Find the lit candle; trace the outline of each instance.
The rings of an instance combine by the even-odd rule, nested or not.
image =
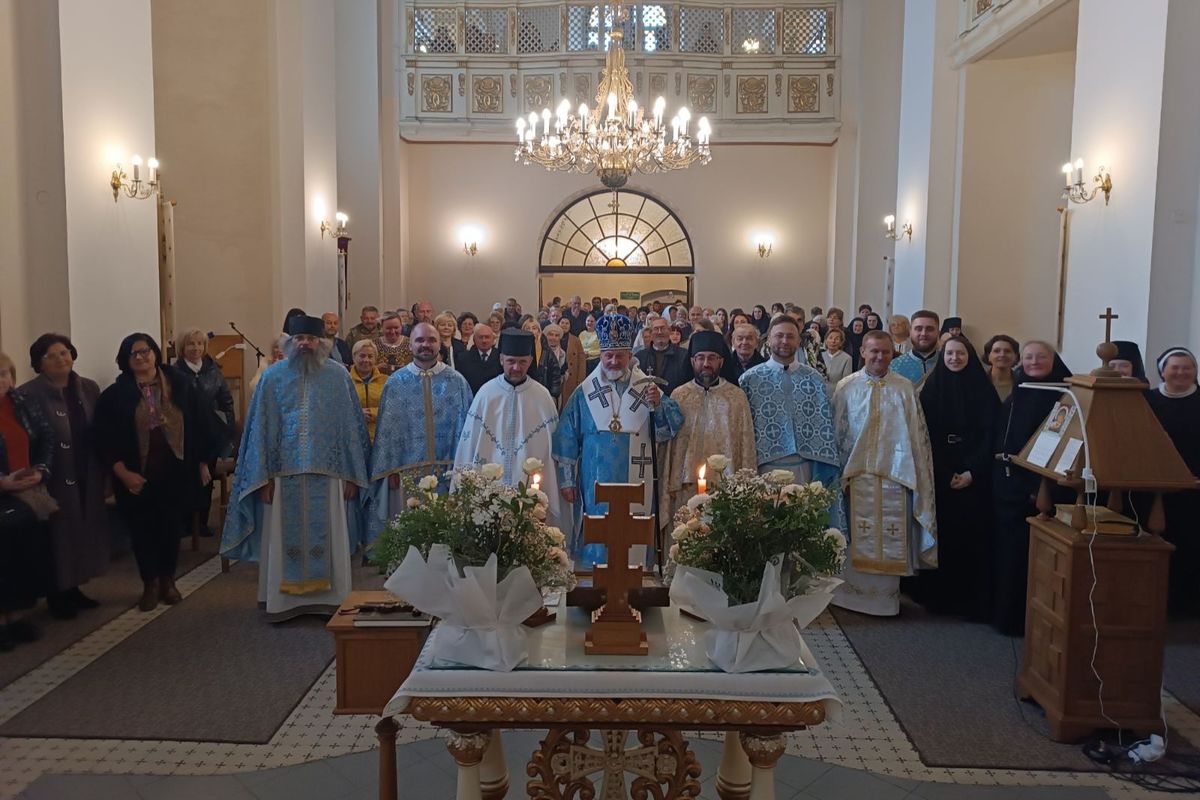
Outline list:
[[[530,487],[534,492],[538,491],[540,489],[541,477],[540,473],[535,473],[532,477]]]
[[[1062,171],[1064,175],[1065,185],[1068,189],[1072,184],[1072,164],[1068,162],[1062,166]]]
[[[544,126],[543,137],[549,137],[550,133],[550,124],[551,114],[550,110],[547,108],[542,111],[543,128]]]
[[[1074,163],[1075,170],[1074,173],[1074,183],[1077,185],[1083,185],[1083,159],[1077,159]]]
[[[150,175],[149,179],[151,183],[156,183],[159,179],[159,163],[157,159],[152,157],[147,160],[147,165],[150,170]]]
[[[135,154],[132,158],[131,162],[133,166],[133,179],[136,183],[140,178],[140,167],[142,163],[142,160],[140,156]]]
[[[662,96],[659,96],[656,100],[654,106],[654,119],[656,127],[661,128],[666,102]]]
[[[706,494],[707,490],[707,482],[705,478],[706,470],[706,464],[700,466],[698,471],[697,488],[697,494]]]
[[[525,138],[525,131],[527,124],[524,118],[522,117],[517,119],[516,126],[518,137],[518,143],[520,144],[524,142]]]
[[[630,99],[627,105],[627,110],[629,118],[629,126],[632,128],[636,126],[636,115],[638,106],[635,100]]]
[[[679,113],[679,117],[681,124],[681,132],[685,137],[687,134],[688,124],[690,120],[690,112],[687,107],[682,107]]]
[[[607,99],[608,111],[608,118],[611,119],[615,118],[617,107],[617,98],[616,94],[610,92]]]

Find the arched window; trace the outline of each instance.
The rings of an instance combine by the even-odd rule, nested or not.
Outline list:
[[[690,239],[680,220],[667,208],[652,197],[633,190],[608,191],[602,190],[575,201],[560,213],[549,226],[541,247],[539,267],[542,272],[605,270],[611,268],[653,272],[694,272],[694,262]]]

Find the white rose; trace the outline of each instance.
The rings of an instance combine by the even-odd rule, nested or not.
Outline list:
[[[686,528],[690,531],[698,531],[701,527],[701,521],[697,518],[693,518],[686,523]]]
[[[784,485],[780,490],[781,497],[797,496],[801,494],[804,488],[797,484],[793,484]]]
[[[546,531],[547,536],[557,545],[562,545],[565,541],[565,536],[559,528],[554,526],[547,526]]]
[[[841,553],[845,550],[847,543],[845,536],[837,528],[829,528],[824,533],[824,537],[827,539],[832,539],[835,543],[836,548],[839,553]]]
[[[814,492],[823,492],[825,488],[824,484],[820,481],[814,480],[807,484],[807,490]]]
[[[707,494],[698,494],[689,499],[687,503],[688,509],[694,512],[701,508],[712,500],[712,495],[705,493]]]
[[[536,519],[540,521],[546,519],[547,513],[546,507],[538,503],[533,510],[533,514]]]
[[[672,544],[670,548],[668,553],[670,560],[674,561],[678,561],[680,549],[678,544]]]
[[[433,491],[438,486],[438,481],[437,476],[429,475],[424,477],[419,481],[418,486],[421,489],[425,491]]]
[[[729,464],[729,460],[724,454],[714,454],[709,456],[706,463],[710,474],[717,475],[723,473]]]
[[[565,550],[556,546],[548,549],[548,556],[553,560],[557,561],[564,566],[569,566],[569,557]]]
[[[672,538],[676,541],[681,541],[689,535],[691,531],[686,525],[678,525],[672,532]]]
[[[417,509],[420,505],[420,501],[415,497],[409,497],[406,502],[407,507],[410,509]]]
[[[528,457],[523,463],[523,470],[526,475],[532,475],[542,470],[544,466],[543,462],[539,459],[534,457]]]
[[[776,469],[770,471],[766,476],[767,481],[772,484],[781,485],[787,484],[796,480],[792,471],[781,469]]]
[[[548,495],[544,492],[539,489],[536,493],[537,502],[547,507],[549,503]]]
[[[487,463],[481,467],[480,472],[483,478],[490,481],[500,480],[504,473],[504,469],[500,464],[492,463]]]

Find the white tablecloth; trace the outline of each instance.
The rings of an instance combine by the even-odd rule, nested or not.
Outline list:
[[[676,607],[648,609],[644,621],[649,647],[648,656],[587,656],[582,648],[589,621],[583,609],[559,607],[557,621],[529,631],[529,659],[513,672],[499,672],[435,664],[431,654],[438,629],[429,636],[412,672],[384,709],[385,717],[404,712],[411,697],[506,696],[525,697],[663,698],[788,702],[822,702],[828,721],[840,718],[841,702],[806,644],[803,649],[802,662],[787,671],[730,674],[717,670],[704,653],[704,633],[709,625],[683,616]]]

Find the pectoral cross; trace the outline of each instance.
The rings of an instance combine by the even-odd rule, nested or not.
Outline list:
[[[1119,315],[1113,313],[1113,309],[1111,307],[1107,307],[1104,314],[1099,315],[1099,319],[1105,320],[1105,342],[1111,342],[1111,327],[1113,319],[1119,319]]]
[[[654,521],[652,516],[634,516],[630,511],[630,506],[643,503],[644,496],[642,484],[608,484],[596,483],[595,501],[608,503],[609,513],[603,516],[586,515],[584,522],[584,544],[600,543],[607,546],[607,564],[594,566],[592,586],[605,592],[605,604],[592,615],[592,626],[585,636],[585,653],[599,655],[648,655],[648,646],[645,632],[641,628],[641,614],[629,606],[628,592],[642,586],[643,570],[641,565],[629,566],[629,548],[636,544],[653,545]]]

